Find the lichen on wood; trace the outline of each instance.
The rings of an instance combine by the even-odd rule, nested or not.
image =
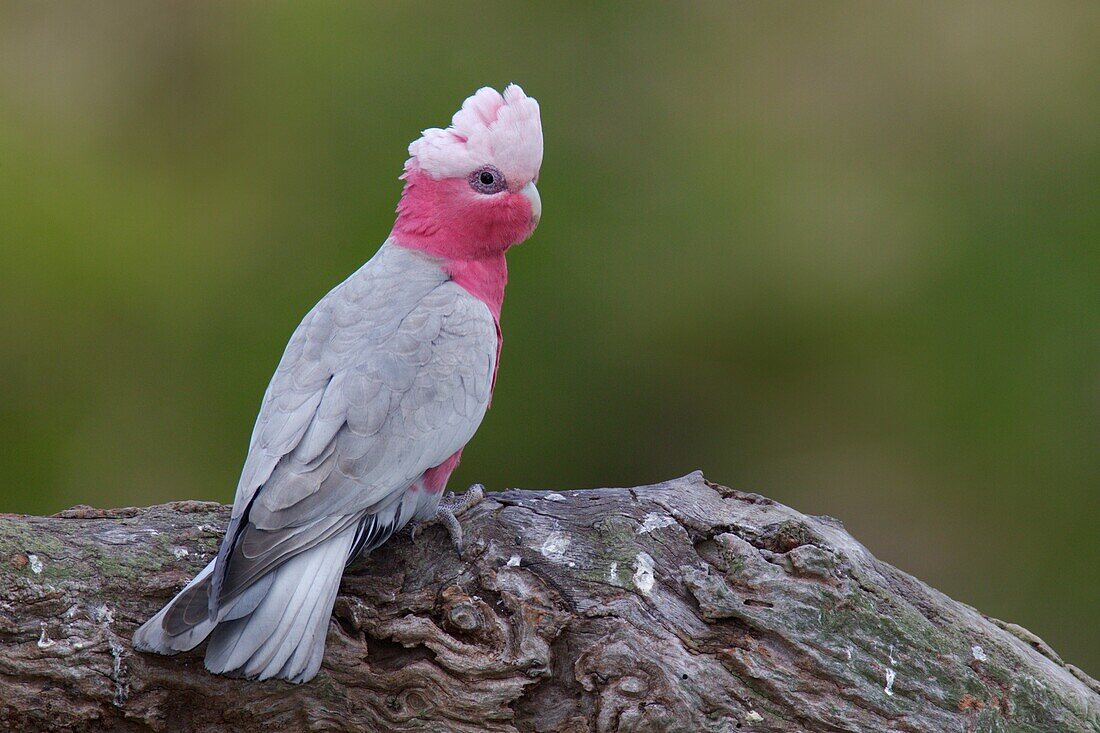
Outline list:
[[[110,511],[80,506],[49,518],[0,515],[0,727],[13,730],[222,731],[678,731],[728,733],[756,731],[1070,732],[1100,730],[1100,686],[1023,628],[986,617],[873,557],[833,519],[807,516],[763,497],[720,487],[695,474],[653,486],[556,492],[513,490],[492,494],[464,519],[468,547],[460,558],[441,529],[429,529],[415,542],[400,536],[348,570],[335,608],[322,672],[311,683],[251,682],[206,674],[200,650],[174,657],[137,654],[130,647],[130,634],[213,556],[228,516],[228,507],[196,501]]]

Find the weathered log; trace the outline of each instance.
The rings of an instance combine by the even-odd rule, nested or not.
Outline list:
[[[17,730],[118,731],[723,731],[1035,731],[1100,731],[1100,686],[1023,629],[984,616],[873,557],[832,518],[806,516],[769,499],[716,486],[697,473],[651,487],[554,492],[515,490],[492,494],[466,517],[466,557],[459,557],[440,528],[429,529],[418,541],[399,536],[347,573],[338,599],[321,674],[310,683],[250,682],[206,674],[200,650],[170,658],[132,652],[132,631],[213,556],[229,507],[199,501],[106,511],[79,507],[48,518],[0,514],[0,727]]]

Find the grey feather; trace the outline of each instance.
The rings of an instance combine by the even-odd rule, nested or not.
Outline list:
[[[436,258],[386,243],[368,263],[321,299],[293,334],[263,399],[236,494],[230,525],[215,562],[135,635],[142,648],[167,653],[194,646],[213,629],[207,664],[212,670],[250,675],[305,679],[314,675],[323,651],[324,633],[342,568],[351,555],[378,546],[414,516],[430,512],[439,496],[407,491],[427,471],[459,451],[476,431],[488,406],[497,351],[497,328],[488,307],[449,279]]]
[[[233,673],[259,680],[278,676],[293,681],[304,681],[315,676],[322,658],[314,652],[323,649],[325,635],[346,557],[354,539],[355,529],[350,529],[332,540],[295,555],[271,573],[273,579],[269,588],[253,611],[246,617],[220,623],[211,634],[206,656],[206,669],[216,673]]]

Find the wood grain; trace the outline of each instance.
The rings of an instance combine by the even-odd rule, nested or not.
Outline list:
[[[347,572],[337,601],[322,672],[311,683],[251,682],[206,674],[200,650],[170,658],[132,652],[131,632],[213,557],[229,508],[199,501],[105,511],[81,506],[51,517],[0,515],[0,728],[24,731],[565,731],[674,731],[740,733],[754,731],[1071,732],[1100,730],[1100,686],[1024,629],[985,616],[875,558],[832,518],[806,516],[766,498],[717,486],[698,473],[653,486],[556,492],[512,490],[491,494],[464,519],[468,549],[459,557],[440,528],[430,528],[414,543],[400,536]]]

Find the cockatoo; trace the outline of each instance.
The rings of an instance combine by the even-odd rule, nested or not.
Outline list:
[[[502,93],[483,87],[465,101],[447,129],[427,129],[409,147],[397,217],[389,237],[369,261],[320,300],[294,332],[264,396],[236,492],[231,518],[217,556],[174,599],[136,631],[133,643],[138,650],[169,654],[191,649],[209,637],[205,660],[208,671],[256,679],[281,678],[297,684],[314,678],[321,665],[331,613],[345,564],[377,547],[406,525],[442,521],[460,543],[461,530],[452,510],[463,502],[440,502],[449,477],[486,413],[494,386],[501,346],[500,315],[507,274],[505,252],[531,235],[541,216],[541,201],[536,185],[544,149],[538,102],[513,83]],[[478,488],[466,493],[476,501]]]

